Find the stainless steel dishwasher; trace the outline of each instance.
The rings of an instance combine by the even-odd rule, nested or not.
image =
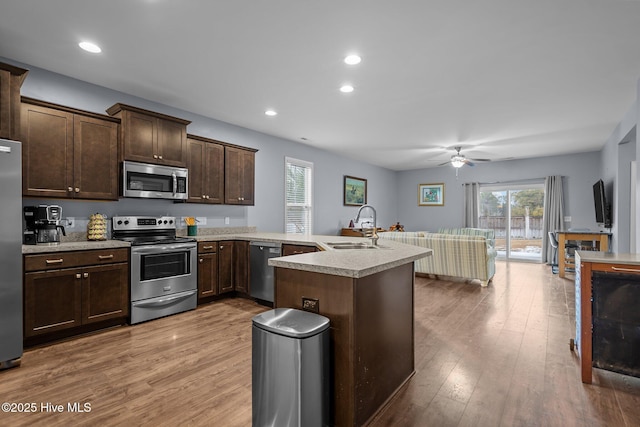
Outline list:
[[[274,268],[268,265],[268,259],[281,256],[281,244],[272,242],[252,241],[250,243],[250,295],[255,298],[270,302],[274,302]]]

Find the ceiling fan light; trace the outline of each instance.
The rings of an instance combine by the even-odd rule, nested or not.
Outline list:
[[[465,159],[463,156],[455,155],[451,157],[451,163],[453,167],[458,168],[462,167],[465,163]]]

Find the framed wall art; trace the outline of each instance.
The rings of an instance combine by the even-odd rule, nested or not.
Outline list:
[[[343,200],[345,206],[360,206],[367,203],[367,181],[368,180],[351,176],[344,176],[343,192],[344,196]]]
[[[438,183],[434,184],[418,184],[418,206],[444,206],[444,183]]]

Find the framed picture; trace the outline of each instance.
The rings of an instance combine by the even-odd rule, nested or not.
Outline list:
[[[351,176],[344,176],[344,205],[349,206],[359,206],[363,205],[367,203],[367,181],[368,180]]]
[[[444,206],[444,183],[439,183],[435,184],[418,184],[418,206]]]

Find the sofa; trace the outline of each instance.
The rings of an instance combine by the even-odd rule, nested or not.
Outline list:
[[[472,228],[440,228],[436,234],[424,231],[412,232],[386,232],[378,234],[381,240],[387,239],[432,249],[433,255],[415,261],[415,272],[419,274],[425,274],[449,276],[480,280],[481,286],[486,287],[495,274],[495,261],[497,253],[495,249],[495,239],[493,230],[488,230]]]

